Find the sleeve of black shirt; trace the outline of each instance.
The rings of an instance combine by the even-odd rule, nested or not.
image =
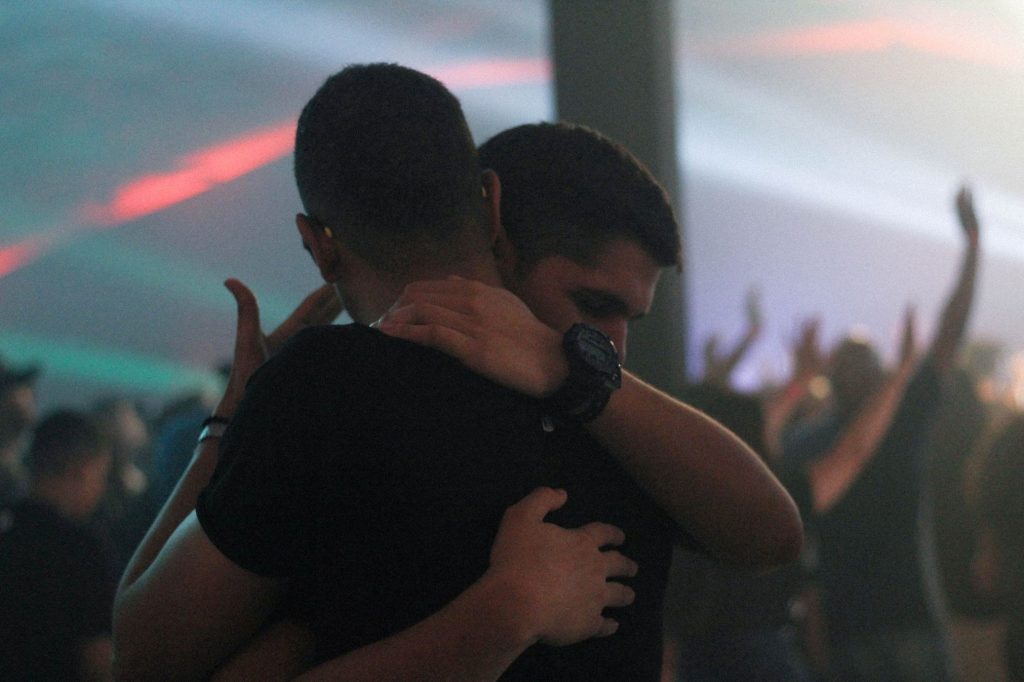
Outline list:
[[[264,575],[287,578],[308,561],[313,547],[319,464],[323,449],[317,446],[324,416],[318,414],[317,396],[324,382],[323,355],[330,351],[319,342],[317,333],[302,334],[266,364],[251,379],[244,398],[222,440],[218,465],[209,485],[200,496],[196,512],[205,533],[224,555],[247,570]]]

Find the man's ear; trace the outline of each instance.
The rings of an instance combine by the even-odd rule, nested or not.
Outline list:
[[[491,248],[502,280],[508,284],[514,272],[517,261],[517,253],[515,247],[509,239],[502,222],[500,209],[501,201],[501,185],[499,177],[493,170],[488,169],[483,171],[481,178],[483,199],[485,203],[485,208],[490,226],[490,238]]]
[[[310,253],[323,278],[327,282],[336,282],[342,275],[342,247],[330,228],[324,226],[314,218],[300,213],[296,215],[296,224],[304,245]]]

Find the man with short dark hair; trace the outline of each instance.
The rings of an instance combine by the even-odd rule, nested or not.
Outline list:
[[[480,169],[461,141],[452,155],[422,139],[469,138],[456,100],[436,82],[399,66],[353,67],[330,79],[305,108],[297,132],[296,173],[309,216],[298,216],[299,232],[325,280],[334,283],[357,323],[367,324],[434,283],[465,283],[486,302],[496,293],[541,346],[516,354],[514,344],[463,363],[358,325],[306,331],[256,374],[224,437],[219,466],[197,507],[151,564],[123,581],[116,627],[125,637],[124,675],[142,678],[172,668],[183,676],[205,674],[229,652],[250,637],[276,603],[282,576],[296,585],[317,637],[319,674],[355,679],[437,676],[455,679],[493,679],[507,669],[508,679],[657,678],[661,598],[669,542],[683,520],[699,544],[716,554],[758,565],[787,558],[799,547],[799,525],[787,495],[741,443],[705,419],[626,374],[618,392],[618,361],[609,338],[593,326],[566,331],[560,312],[556,332],[500,287],[503,268],[515,268],[498,220],[501,186],[494,173],[483,172],[483,188],[460,181]],[[521,575],[542,575],[547,554],[508,540],[503,514],[539,485],[569,488],[569,495],[541,491],[529,508],[577,531],[541,523],[534,530],[565,533],[582,548],[566,586],[538,594]],[[631,256],[644,272],[638,276],[628,265],[614,284],[629,318],[647,311],[658,271],[639,250]],[[708,526],[703,491],[683,494],[697,477],[704,489],[708,468],[738,474],[728,485],[743,489],[714,499],[727,508]],[[637,608],[629,607],[635,591],[618,582],[636,570],[621,554],[598,549],[621,543],[621,532],[594,521],[632,523],[635,557],[653,567],[636,582]],[[488,361],[523,365],[527,370],[503,388],[470,370],[489,372]],[[720,457],[712,465],[698,457],[676,458],[690,434]],[[599,453],[579,422],[600,418],[596,433],[620,459]],[[552,647],[617,632],[607,646]],[[637,428],[657,434],[649,450],[634,443]],[[341,180],[353,166],[366,175],[356,181]],[[145,617],[160,609],[164,618],[154,626]],[[339,155],[340,167],[324,174],[305,170],[329,168]],[[191,603],[198,598],[207,608],[197,615]]]
[[[621,145],[586,126],[563,123],[537,123],[517,126],[495,135],[479,147],[480,165],[496,172],[502,183],[501,221],[510,242],[515,245],[519,269],[527,270],[551,255],[560,255],[578,263],[590,263],[609,242],[618,239],[627,239],[637,244],[661,267],[680,267],[681,244],[675,216],[666,192],[646,167]]]
[[[105,491],[111,458],[109,449],[94,424],[81,414],[62,410],[44,419],[36,428],[26,462],[31,481],[29,498],[0,512],[0,628],[4,645],[0,647],[0,678],[7,680],[109,680],[111,655],[110,620],[115,584],[113,561],[106,546],[93,535],[86,525]]]

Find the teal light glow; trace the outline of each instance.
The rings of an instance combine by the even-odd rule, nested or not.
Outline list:
[[[15,332],[2,332],[0,336],[0,350],[6,360],[14,364],[41,364],[47,376],[87,381],[127,390],[149,393],[175,393],[195,390],[210,391],[219,390],[220,381],[217,375],[210,371],[141,355],[116,352],[96,346]]]

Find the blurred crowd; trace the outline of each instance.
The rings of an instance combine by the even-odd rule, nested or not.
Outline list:
[[[821,349],[820,318],[809,318],[792,341],[791,375],[787,382],[744,393],[731,387],[734,371],[761,337],[764,324],[756,291],[747,298],[745,334],[728,350],[716,336],[705,342],[703,373],[683,398],[730,428],[763,456],[800,504],[808,535],[802,562],[764,575],[752,575],[680,549],[676,552],[666,618],[665,680],[999,679],[1022,666],[1024,630],[1024,376],[1012,366],[1021,359],[998,345],[981,339],[960,344],[970,306],[970,287],[977,247],[977,231],[968,229],[967,263],[929,346],[922,350],[909,309],[895,367],[883,367],[880,352],[864,334],[842,338],[829,350]],[[74,678],[55,653],[88,642],[97,643],[99,666],[109,659],[110,610],[117,578],[187,465],[212,401],[201,393],[174,398],[157,414],[146,413],[129,399],[111,395],[86,410],[61,409],[37,416],[35,385],[42,368],[0,365],[0,626],[7,644],[36,657],[42,679]],[[971,625],[987,624],[983,638],[965,636]]]
[[[103,679],[109,676],[111,611],[116,584],[135,549],[191,459],[202,421],[211,411],[211,397],[202,393],[179,396],[168,402],[159,413],[149,413],[130,398],[114,395],[99,400],[86,409],[61,407],[37,415],[36,380],[44,369],[37,366],[16,367],[0,361],[0,628],[4,641],[0,658],[0,679],[14,679],[16,669],[35,670],[33,680]],[[83,668],[74,653],[81,651],[92,667]]]
[[[724,568],[693,553],[676,551],[667,619],[665,680],[986,680],[1019,679],[1024,672],[1022,541],[1024,537],[1024,408],[1021,399],[1020,354],[983,339],[965,340],[978,257],[978,226],[968,189],[957,196],[957,210],[967,238],[959,278],[947,300],[933,338],[923,345],[916,337],[915,311],[908,307],[894,367],[884,367],[880,350],[863,330],[840,339],[828,350],[821,349],[820,318],[807,318],[791,343],[791,376],[786,382],[751,392],[734,391],[731,375],[762,334],[763,321],[756,290],[748,296],[745,332],[729,349],[715,335],[705,341],[703,375],[684,398],[736,432],[763,456],[797,500],[806,527],[802,563],[758,577]]]

